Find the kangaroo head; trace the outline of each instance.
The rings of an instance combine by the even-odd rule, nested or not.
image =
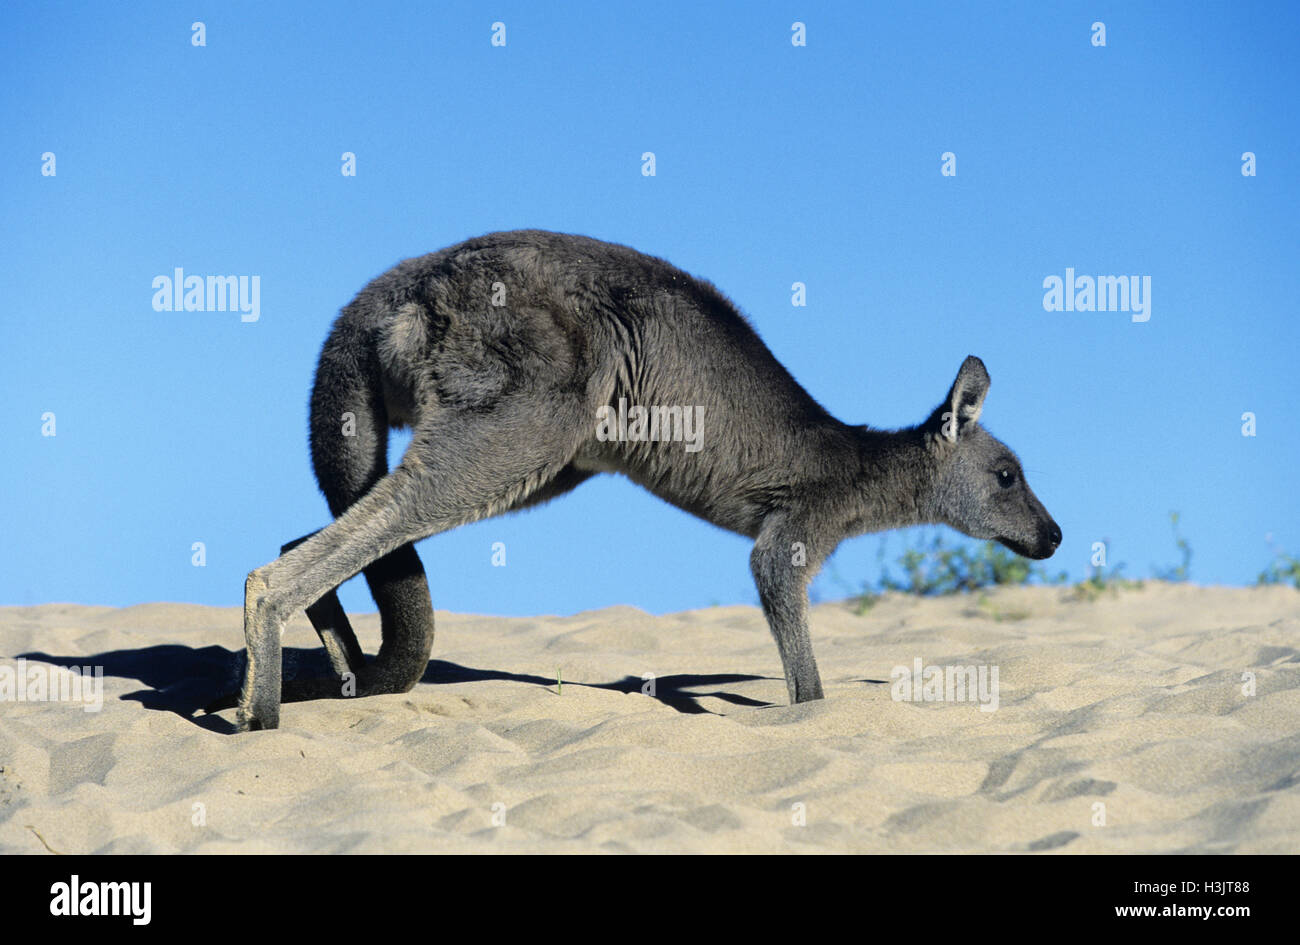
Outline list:
[[[965,359],[947,397],[923,426],[927,447],[934,461],[930,509],[934,519],[976,539],[994,539],[1016,553],[1035,560],[1051,557],[1062,540],[1060,528],[1028,486],[1016,454],[977,423],[991,382],[982,360],[971,355]]]

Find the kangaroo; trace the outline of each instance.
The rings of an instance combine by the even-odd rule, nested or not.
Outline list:
[[[733,304],[712,284],[631,248],[580,236],[529,230],[490,234],[402,263],[373,280],[342,310],[323,345],[310,402],[310,446],[314,473],[336,520],[316,533],[285,545],[279,558],[249,573],[245,588],[246,673],[236,715],[240,731],[276,728],[282,702],[343,695],[340,679],[281,680],[281,635],[287,616],[304,606],[337,674],[359,695],[410,691],[425,671],[434,639],[433,610],[425,574],[413,542],[457,526],[549,501],[599,473],[618,472],[688,513],[754,540],[750,566],[794,704],[824,696],[809,634],[807,586],[824,561],[845,537],[922,523],[943,524],[1038,560],[1054,554],[1062,532],[1030,488],[1014,453],[977,423],[991,380],[981,360],[967,356],[943,402],[920,425],[892,431],[845,424],[827,413],[784,369]],[[367,662],[336,596],[337,585],[362,571],[381,615],[382,643],[375,660]],[[413,430],[408,450],[389,472],[387,430],[404,426]],[[697,420],[694,445],[670,429],[683,418]],[[659,410],[659,438],[644,435],[646,410]]]

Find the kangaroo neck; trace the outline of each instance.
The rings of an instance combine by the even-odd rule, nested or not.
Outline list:
[[[917,427],[889,431],[857,426],[855,433],[858,468],[854,483],[855,501],[861,511],[852,524],[853,535],[935,522],[932,498],[936,466],[935,457],[927,445],[924,433]]]

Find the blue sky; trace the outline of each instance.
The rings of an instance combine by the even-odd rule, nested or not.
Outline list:
[[[1052,565],[1082,578],[1095,540],[1136,574],[1176,560],[1167,513],[1178,509],[1200,583],[1250,583],[1271,557],[1265,538],[1300,553],[1296,428],[1300,222],[1297,178],[1300,10],[1295,4],[629,4],[458,4],[10,4],[0,50],[4,62],[0,345],[7,359],[0,377],[0,605],[62,601],[122,605],[161,599],[239,605],[245,573],[329,517],[309,470],[306,401],[318,350],[336,313],[368,280],[398,261],[492,230],[538,226],[626,243],[713,281],[744,310],[778,358],[830,410],[845,421],[895,427],[920,421],[943,396],[965,354],[982,356],[994,381],[982,419],[1021,455],[1031,484],[1066,534]],[[548,507],[439,535],[420,545],[438,608],[498,614],[563,613],[623,602],[658,611],[757,600],[747,571],[748,542],[688,517],[623,480],[604,476]],[[1071,268],[1084,275],[1138,274],[1151,277],[1151,319],[1137,324],[1124,312],[1045,312],[1043,279]],[[258,275],[261,315],[154,311],[152,280],[180,266],[189,274]],[[841,597],[877,572],[875,536],[846,541],[813,588],[817,598]],[[373,610],[360,580],[344,589],[345,606]],[[807,307],[791,306],[792,282],[807,284]],[[641,175],[642,152],[656,153],[656,177]],[[790,44],[793,22],[806,23],[807,46]],[[206,47],[190,44],[194,20],[206,24]],[[1106,47],[1091,45],[1092,22],[1105,22]],[[506,543],[506,567],[492,567],[492,543]],[[339,173],[345,151],[356,153],[356,177]],[[1241,175],[1244,151],[1256,153],[1257,176]],[[1256,414],[1257,436],[1241,436],[1244,412]],[[506,46],[490,45],[495,21],[506,23]],[[956,177],[939,173],[946,151],[956,154]],[[204,542],[206,566],[192,565],[192,543]],[[41,175],[45,152],[55,154],[55,177]],[[45,414],[54,413],[56,436],[41,435]]]

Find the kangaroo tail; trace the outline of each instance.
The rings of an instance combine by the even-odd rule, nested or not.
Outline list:
[[[381,369],[372,330],[343,315],[337,320],[321,352],[310,402],[310,441],[312,462],[317,481],[336,519],[388,473],[387,454],[389,420],[384,400]],[[408,691],[424,676],[434,637],[434,615],[425,572],[413,544],[406,544],[365,567],[364,575],[381,617],[382,645],[374,662],[356,669],[358,694]],[[344,621],[339,635],[351,639],[350,653],[361,652],[333,592],[313,607],[319,615],[329,614],[331,622]]]

